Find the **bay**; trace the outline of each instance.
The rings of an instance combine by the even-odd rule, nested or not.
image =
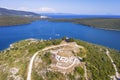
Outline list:
[[[80,25],[67,22],[49,22],[45,20],[41,21],[37,21],[30,23],[32,24],[24,25],[14,26],[4,27],[0,27],[0,50],[3,50],[9,47],[9,45],[15,42],[26,39],[30,38],[43,39],[47,39],[47,40],[51,39],[55,39],[62,38],[64,36],[70,37],[78,39],[92,43],[101,45],[112,48],[119,50],[120,50],[120,31],[105,30],[101,29],[92,28],[87,26]]]

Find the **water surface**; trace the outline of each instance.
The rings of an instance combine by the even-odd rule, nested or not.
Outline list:
[[[113,31],[98,29],[93,28],[81,25],[65,22],[56,22],[40,21],[36,21],[32,23],[27,25],[14,26],[8,27],[0,27],[0,50],[2,50],[8,47],[9,47],[10,44],[15,42],[18,41],[25,39],[31,38],[44,39],[53,39],[62,38],[64,36],[71,37],[82,40],[93,43],[98,44],[112,48],[119,50],[120,50],[120,31]]]

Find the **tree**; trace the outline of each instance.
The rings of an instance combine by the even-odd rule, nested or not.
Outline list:
[[[62,40],[66,40],[66,36],[65,35],[62,39]]]
[[[68,40],[67,38],[67,42],[74,42],[74,39],[73,38],[69,38]]]

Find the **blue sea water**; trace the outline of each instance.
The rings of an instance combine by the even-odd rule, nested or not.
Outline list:
[[[93,43],[105,46],[119,50],[120,50],[120,31],[115,31],[105,30],[93,28],[86,26],[75,24],[67,22],[49,22],[44,20],[42,21],[37,21],[30,23],[32,24],[24,25],[15,26],[5,27],[0,27],[0,50],[2,50],[9,47],[10,44],[18,41],[30,38],[45,39],[53,39],[62,38],[64,36],[71,37],[82,40],[92,43]]]
[[[62,15],[56,14],[57,15],[48,14],[44,15],[47,16],[48,16],[52,18],[120,18],[120,15]]]

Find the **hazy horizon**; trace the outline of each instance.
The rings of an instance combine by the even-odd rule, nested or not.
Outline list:
[[[37,0],[19,0],[21,1],[15,0],[11,0],[13,1],[7,0],[1,0],[0,2],[0,6],[1,8],[5,8],[17,10],[28,11],[39,13],[66,13],[75,14],[90,15],[120,15],[120,4],[119,6],[120,1],[116,0],[83,0],[85,1],[81,0],[59,0],[61,1],[55,0],[43,0],[45,1]]]

